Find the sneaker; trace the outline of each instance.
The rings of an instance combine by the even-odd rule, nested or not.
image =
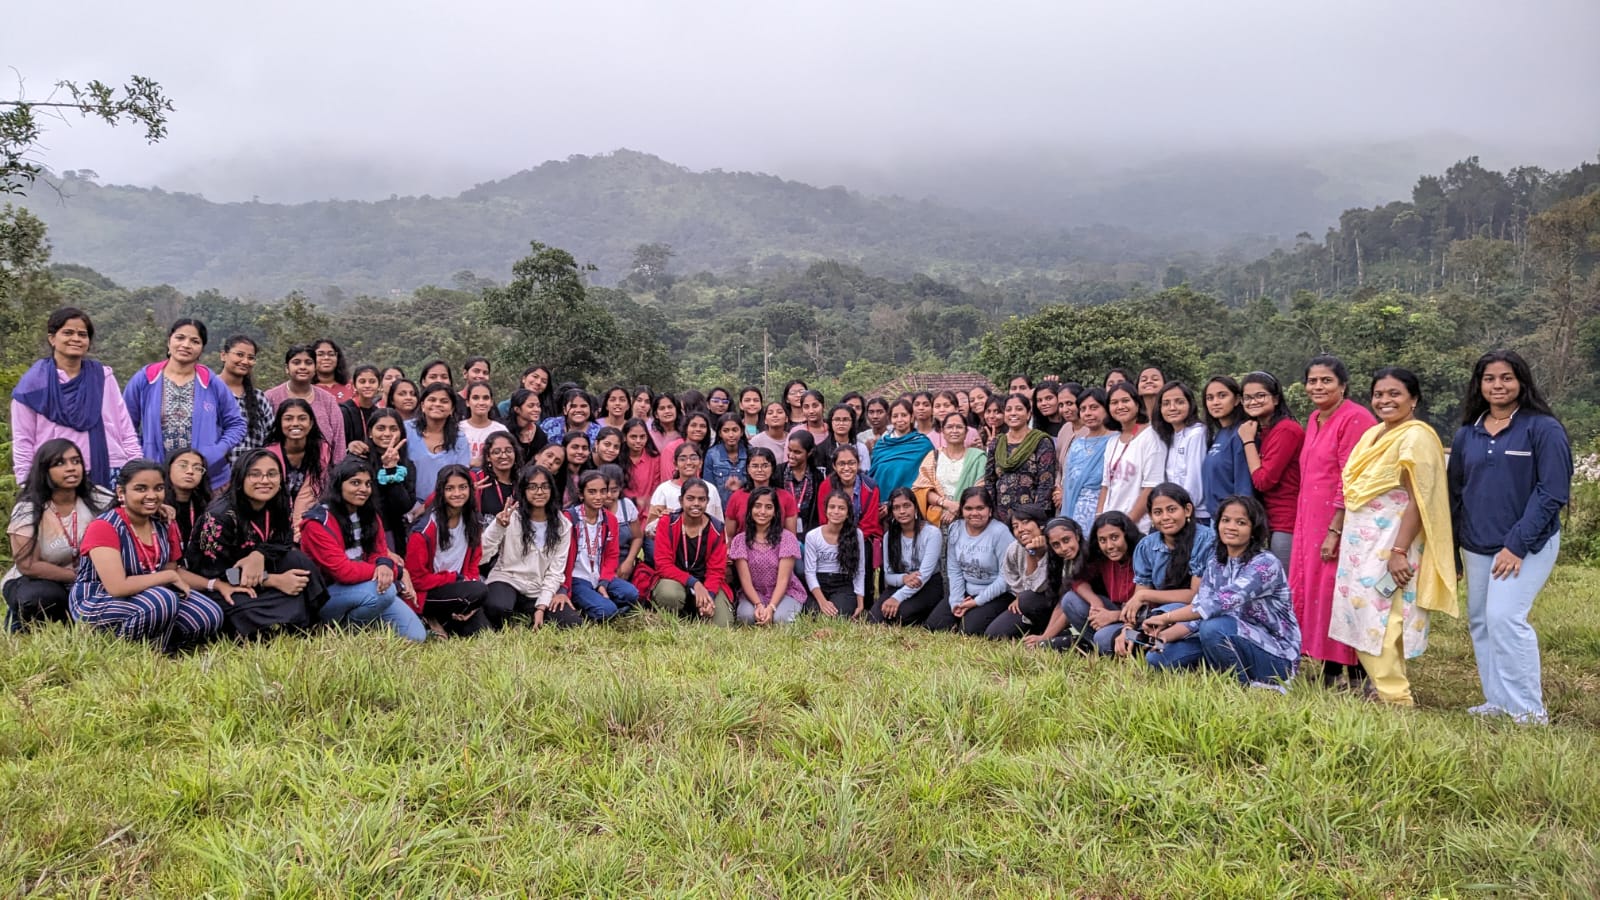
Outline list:
[[[1249,688],[1274,691],[1280,694],[1288,694],[1286,686],[1280,683],[1274,683],[1253,681],[1248,684]]]
[[[1547,712],[1543,710],[1533,712],[1510,715],[1514,723],[1520,726],[1547,726],[1549,723],[1549,718]]]
[[[1467,711],[1469,715],[1486,718],[1509,715],[1507,711],[1498,705],[1486,702],[1470,708]]]

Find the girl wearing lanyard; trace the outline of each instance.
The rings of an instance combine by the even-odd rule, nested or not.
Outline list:
[[[166,481],[159,463],[143,459],[129,462],[120,471],[118,481],[118,505],[95,519],[85,530],[69,605],[73,618],[98,629],[112,631],[120,637],[150,641],[170,653],[199,645],[217,632],[224,621],[221,608],[198,590],[208,588],[209,581],[180,567],[182,541],[175,525],[162,518]]]
[[[606,507],[610,496],[605,475],[597,470],[587,470],[578,478],[577,487],[581,502],[566,510],[565,514],[572,527],[572,537],[566,569],[568,592],[574,605],[590,620],[604,621],[631,610],[638,604],[638,590],[629,582],[617,576],[621,550],[619,521]]]

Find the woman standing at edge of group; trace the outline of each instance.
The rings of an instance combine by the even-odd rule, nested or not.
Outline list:
[[[1046,505],[1051,502],[1056,482],[1055,441],[1045,432],[1029,425],[1033,411],[1029,395],[1014,392],[1005,398],[1003,410],[1007,430],[990,445],[985,480],[995,498],[995,515],[1001,523],[1009,527],[1013,510],[1024,505]]]
[[[266,391],[265,395],[275,409],[282,406],[285,400],[292,398],[303,400],[311,406],[323,438],[328,445],[335,463],[343,459],[347,449],[343,411],[332,393],[315,386],[315,357],[312,347],[305,345],[294,345],[284,353],[286,377],[284,382]],[[391,387],[396,388],[409,382],[400,381]],[[400,407],[392,402],[395,396],[391,393],[391,406]]]
[[[1373,376],[1372,407],[1380,421],[1356,443],[1343,472],[1345,516],[1330,626],[1330,636],[1355,648],[1374,692],[1385,703],[1414,706],[1404,660],[1420,656],[1426,650],[1430,612],[1459,616],[1446,467],[1443,449],[1435,430],[1415,415],[1422,398],[1419,380],[1407,369],[1386,366]]]
[[[882,496],[886,496],[901,487],[913,487],[922,462],[933,449],[931,441],[913,428],[913,405],[905,399],[897,399],[890,404],[890,430],[876,441],[873,453],[873,463],[870,476],[877,485]]]
[[[1348,398],[1349,373],[1344,363],[1334,356],[1318,356],[1308,362],[1303,381],[1314,408],[1308,418],[1299,462],[1301,475],[1294,531],[1304,539],[1295,542],[1288,569],[1294,612],[1302,633],[1302,649],[1306,656],[1323,661],[1321,680],[1325,686],[1360,686],[1365,675],[1353,649],[1328,635],[1345,513],[1342,474],[1353,448],[1377,421],[1369,410]]]
[[[168,331],[166,360],[154,363],[132,374],[124,390],[124,400],[134,427],[140,431],[142,456],[160,463],[168,454],[184,447],[193,447],[204,456],[214,491],[229,483],[231,472],[227,453],[245,437],[246,425],[231,391],[209,369],[198,363],[208,338],[203,322],[185,317],[176,321]]]
[[[234,395],[240,411],[246,422],[246,435],[229,453],[229,465],[235,465],[246,454],[265,445],[276,408],[254,384],[253,373],[260,347],[252,338],[242,334],[235,334],[223,341],[219,378]]]
[[[1453,441],[1447,470],[1455,534],[1464,558],[1469,625],[1485,702],[1468,711],[1481,716],[1508,715],[1519,724],[1546,724],[1549,718],[1543,702],[1538,638],[1527,616],[1553,569],[1560,549],[1560,511],[1569,501],[1574,466],[1569,437],[1537,388],[1528,364],[1513,350],[1494,350],[1477,360],[1463,405],[1462,424]]]
[[[18,499],[11,512],[7,529],[13,565],[0,584],[7,608],[7,628],[14,633],[36,622],[69,621],[68,596],[75,580],[82,539],[90,524],[113,500],[108,490],[90,484],[79,446],[68,438],[53,438],[39,445]]]
[[[1258,371],[1247,374],[1241,381],[1245,419],[1239,424],[1237,432],[1244,448],[1254,487],[1267,512],[1272,531],[1270,550],[1286,568],[1290,564],[1300,483],[1299,457],[1304,441],[1304,429],[1292,417],[1280,383],[1274,375]]]
[[[22,376],[12,393],[11,411],[13,472],[19,486],[27,482],[36,450],[57,437],[72,441],[82,454],[86,480],[93,485],[110,490],[116,469],[141,455],[140,439],[111,369],[88,356],[94,337],[94,326],[87,313],[74,307],[62,307],[51,313],[45,326],[51,354],[35,362]]]

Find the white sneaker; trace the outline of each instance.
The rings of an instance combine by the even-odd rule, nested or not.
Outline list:
[[[1281,694],[1288,694],[1286,686],[1280,683],[1273,683],[1253,681],[1248,684],[1250,688],[1274,691]]]
[[[1522,713],[1511,715],[1512,720],[1519,726],[1547,726],[1549,723],[1548,713],[1542,709],[1536,712]]]
[[[1498,716],[1509,715],[1507,711],[1498,705],[1486,702],[1470,708],[1466,711],[1471,715],[1486,718],[1490,718]]]

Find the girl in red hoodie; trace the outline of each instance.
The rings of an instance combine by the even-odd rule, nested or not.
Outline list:
[[[688,478],[681,486],[681,509],[662,520],[657,530],[654,549],[656,580],[652,589],[652,600],[664,612],[707,619],[719,626],[731,626],[734,619],[733,607],[725,586],[727,551],[720,523],[706,514],[710,493],[706,482],[698,478]]]
[[[582,473],[576,481],[580,502],[564,511],[571,524],[572,536],[568,553],[565,584],[572,602],[589,620],[604,621],[632,609],[638,602],[638,591],[629,581],[617,577],[620,552],[620,527],[615,515],[605,508],[609,499],[609,491],[605,475],[600,470],[591,469]]]
[[[373,476],[365,461],[352,457],[337,464],[328,478],[328,485],[319,504],[311,509],[301,521],[300,546],[322,572],[327,583],[328,598],[318,614],[326,622],[359,625],[382,621],[407,640],[424,641],[428,632],[408,602],[414,593],[399,557],[389,550],[374,494]]]
[[[409,536],[405,564],[416,592],[413,607],[436,637],[474,634],[490,625],[482,609],[488,588],[480,578],[483,528],[470,469],[455,463],[440,469],[429,505]]]

